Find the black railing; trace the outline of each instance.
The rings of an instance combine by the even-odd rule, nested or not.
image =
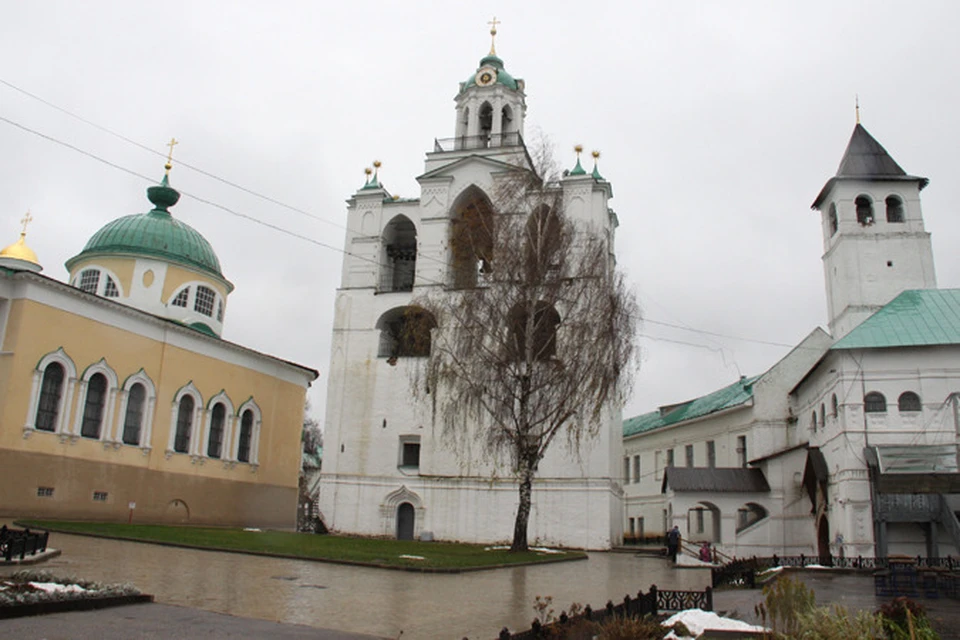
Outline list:
[[[435,152],[447,152],[452,151],[519,146],[523,146],[523,140],[519,132],[507,132],[496,134],[489,133],[471,136],[462,136],[453,138],[435,139]]]
[[[873,571],[887,569],[894,565],[902,565],[906,563],[919,568],[943,569],[949,571],[960,570],[960,560],[950,557],[924,557],[920,556],[910,557],[899,556],[877,557],[852,556],[846,557],[835,556],[823,557],[816,555],[782,556],[776,555],[768,557],[754,557],[734,560],[712,570],[712,583],[714,587],[729,584],[736,584],[753,587],[756,573],[776,567],[802,568],[815,565],[835,568]]]
[[[22,560],[27,556],[31,556],[46,551],[49,536],[49,532],[38,533],[32,532],[28,529],[22,530],[3,528],[0,532],[0,555],[7,563],[15,559]]]
[[[648,615],[657,616],[662,612],[683,610],[697,608],[707,611],[713,611],[712,587],[708,587],[703,591],[685,591],[659,590],[654,584],[646,594],[640,591],[635,599],[625,595],[624,601],[616,605],[610,600],[603,609],[594,610],[588,605],[584,609],[582,614],[572,616],[562,613],[557,621],[544,624],[537,620],[533,621],[531,629],[513,634],[505,626],[498,635],[499,640],[535,640],[562,637],[564,628],[574,626],[583,621],[600,623],[613,618],[640,618]]]

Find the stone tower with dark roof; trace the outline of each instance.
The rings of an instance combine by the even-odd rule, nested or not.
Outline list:
[[[823,257],[830,331],[835,339],[839,339],[904,290],[937,288],[930,234],[925,230],[919,193],[928,183],[927,178],[907,174],[874,137],[858,121],[835,176],[828,180],[811,207],[821,212],[824,243]]]

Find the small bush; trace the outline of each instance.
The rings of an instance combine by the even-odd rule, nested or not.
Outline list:
[[[798,637],[801,616],[808,614],[815,609],[815,593],[801,581],[785,576],[763,587],[765,602],[763,619],[769,616],[771,626],[775,634],[779,634],[789,637]]]
[[[886,637],[892,640],[906,640],[912,638],[916,640],[936,640],[940,637],[932,628],[923,606],[904,596],[900,596],[885,604],[878,609],[877,614],[882,620]]]
[[[817,607],[799,617],[797,637],[812,640],[873,640],[884,637],[884,631],[881,616],[865,611],[859,611],[855,616],[851,617],[846,609],[838,604],[831,607]]]

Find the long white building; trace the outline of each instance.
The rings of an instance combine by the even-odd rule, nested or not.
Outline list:
[[[735,555],[808,554],[886,555],[892,553],[934,556],[960,552],[960,478],[957,455],[960,382],[960,290],[937,290],[929,232],[925,231],[920,195],[928,179],[907,174],[858,122],[835,176],[828,180],[811,207],[821,214],[824,248],[823,258],[830,334],[818,328],[770,370],[694,400],[673,405],[625,421],[621,479],[625,488],[625,535],[636,537],[661,533],[676,524],[687,540],[711,540],[722,550]]]

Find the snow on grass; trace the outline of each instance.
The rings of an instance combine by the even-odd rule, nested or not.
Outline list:
[[[399,558],[405,559],[418,560],[425,560],[426,558],[422,556],[402,554],[403,555],[399,555]]]
[[[89,590],[86,589],[77,584],[62,584],[54,582],[34,582],[32,581],[27,583],[33,587],[48,593],[61,592],[74,593],[85,592]]]
[[[678,636],[672,631],[666,635],[664,639],[678,640],[682,638],[695,638],[699,636],[706,630],[721,630],[738,631],[761,632],[765,631],[764,627],[750,624],[739,620],[724,618],[713,612],[709,612],[698,609],[690,609],[675,614],[662,623],[664,627],[669,627],[681,621],[690,632],[692,636]]]
[[[562,554],[566,553],[565,551],[543,547],[530,547],[529,550],[545,554]],[[493,551],[510,550],[510,545],[499,545],[497,546],[489,546],[484,548],[485,551]]]

